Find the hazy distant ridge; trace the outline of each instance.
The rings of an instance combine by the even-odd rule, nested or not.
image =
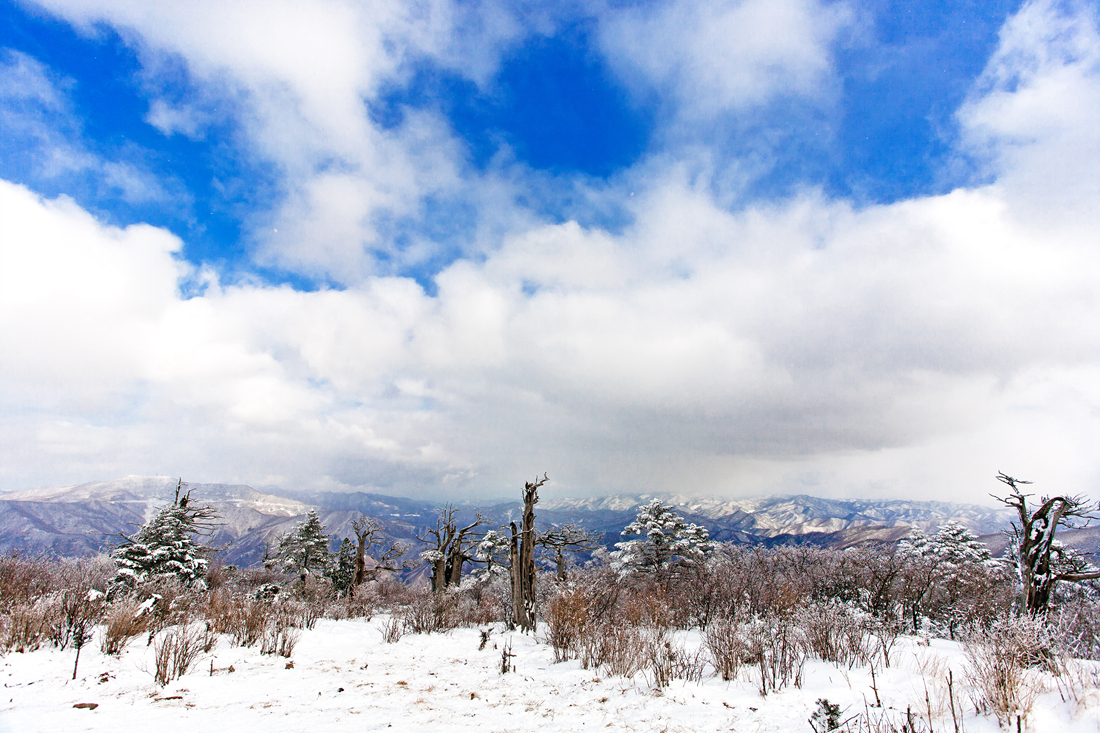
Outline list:
[[[806,543],[842,547],[869,541],[897,541],[915,527],[930,531],[954,518],[980,535],[992,535],[1006,526],[1010,517],[1005,511],[977,506],[942,502],[835,500],[802,495],[736,499],[658,495],[663,500],[676,506],[687,519],[708,527],[714,539],[753,544]],[[130,533],[172,498],[177,479],[166,477],[129,476],[115,480],[0,494],[0,551],[50,552],[60,555],[84,555],[104,550],[120,532]],[[226,548],[224,561],[247,566],[261,560],[265,546],[295,525],[310,508],[316,508],[329,531],[339,538],[350,534],[350,522],[361,512],[377,518],[392,536],[413,541],[417,528],[432,524],[441,503],[359,492],[298,494],[294,492],[266,493],[244,485],[189,483],[194,500],[217,506],[225,522],[209,542]],[[612,544],[640,506],[656,497],[645,494],[544,500],[536,508],[541,525],[572,522],[605,534],[606,543]],[[459,510],[463,519],[480,510],[495,527],[517,517],[519,504],[511,502],[482,507],[464,506]]]

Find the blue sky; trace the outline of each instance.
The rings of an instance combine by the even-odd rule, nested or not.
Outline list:
[[[1032,444],[1033,467],[1078,482],[1095,482],[1098,466],[1084,454],[1055,469],[1037,446],[1072,444],[1096,433],[1088,371],[1097,368],[1093,327],[1064,331],[1067,317],[1088,324],[1096,206],[1097,6],[1087,2],[820,2],[816,0],[563,4],[506,2],[201,4],[3,0],[0,5],[0,169],[12,202],[6,269],[22,288],[5,305],[20,355],[0,364],[7,428],[20,434],[5,457],[6,488],[150,472],[211,472],[206,478],[412,493],[498,491],[517,473],[558,469],[565,493],[599,493],[634,486],[632,466],[645,476],[641,490],[905,495],[936,460],[970,482],[1012,467],[995,458]],[[116,269],[84,271],[89,280],[124,283],[125,302],[83,307],[52,266],[74,269],[95,251]],[[111,354],[95,379],[53,366],[73,343],[65,334],[91,312],[101,316],[79,331],[91,354]],[[1004,430],[1038,409],[1044,437]],[[1019,318],[1004,318],[1002,284],[1011,282]],[[125,237],[150,244],[113,252]],[[105,457],[100,441],[127,447]]]
[[[860,8],[836,48],[838,95],[826,105],[782,104],[672,133],[701,136],[719,155],[735,157],[763,137],[774,139],[773,160],[739,191],[739,200],[783,196],[809,186],[864,204],[944,192],[971,181],[976,172],[952,148],[958,134],[954,114],[994,51],[1000,27],[1020,2],[984,3],[871,3]],[[117,226],[145,222],[167,227],[184,240],[183,256],[196,265],[211,264],[227,274],[257,269],[250,260],[249,223],[274,205],[281,192],[278,172],[242,144],[238,110],[233,104],[219,105],[201,135],[167,134],[148,123],[151,96],[186,103],[200,93],[182,58],[162,60],[155,79],[148,78],[131,32],[100,21],[88,29],[78,29],[34,5],[7,1],[1,5],[0,46],[36,59],[65,91],[68,104],[52,123],[94,154],[137,167],[173,188],[173,204],[131,201],[90,176],[80,181],[43,174],[34,166],[35,142],[17,134],[8,137],[0,175],[50,195],[67,194]],[[407,109],[426,109],[442,114],[463,146],[468,165],[484,172],[505,146],[514,161],[553,177],[590,176],[598,185],[671,146],[660,128],[674,112],[658,93],[632,94],[597,49],[595,17],[565,17],[551,35],[530,35],[503,53],[493,74],[482,87],[431,58],[413,59],[408,71],[363,105],[383,129],[399,126]],[[564,221],[579,213],[557,196],[533,203],[549,218]],[[259,270],[263,278],[311,288],[319,284],[287,272]],[[445,258],[404,272],[428,283]],[[596,225],[615,225],[606,211],[584,211]]]

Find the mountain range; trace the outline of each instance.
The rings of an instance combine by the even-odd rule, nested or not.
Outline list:
[[[1002,533],[1013,516],[1004,509],[942,502],[835,500],[802,495],[736,499],[641,494],[579,499],[548,499],[535,506],[540,526],[572,523],[603,535],[608,548],[620,539],[621,528],[633,520],[639,508],[656,497],[673,506],[688,521],[707,527],[713,539],[744,544],[804,544],[840,548],[871,542],[897,542],[915,528],[929,532],[954,519],[984,538],[996,550],[1003,549]],[[173,498],[177,480],[169,477],[130,476],[115,480],[4,493],[0,494],[0,552],[46,553],[59,556],[81,556],[105,551],[133,532]],[[205,543],[223,548],[222,561],[240,566],[259,565],[268,546],[302,520],[309,509],[315,509],[334,540],[353,535],[350,522],[364,514],[374,517],[391,537],[416,545],[416,535],[435,523],[443,503],[359,492],[306,493],[275,489],[260,491],[245,485],[185,483],[193,501],[216,507],[223,522]],[[492,529],[520,517],[519,501],[483,506],[457,506],[458,521],[468,523],[480,512]],[[1093,529],[1059,535],[1087,551],[1100,546],[1100,534]]]

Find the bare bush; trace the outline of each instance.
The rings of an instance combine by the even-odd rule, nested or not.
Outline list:
[[[170,682],[183,676],[201,653],[205,642],[203,626],[196,624],[183,624],[163,630],[153,644],[155,668],[155,682],[162,687]]]
[[[848,604],[829,600],[810,603],[797,611],[796,622],[803,632],[808,652],[820,660],[846,666],[850,669],[857,664],[865,663],[868,659],[869,640],[867,626],[870,620],[869,615]]]
[[[696,682],[701,681],[706,665],[706,654],[704,648],[688,654],[681,642],[674,641],[666,630],[655,629],[650,632],[646,647],[648,662],[648,670],[652,678],[653,686],[659,688],[666,687],[671,681],[677,679]]]
[[[328,605],[335,595],[333,585],[328,579],[312,575],[307,575],[304,580],[298,581],[291,586],[291,598],[297,602],[297,613],[305,628],[313,629],[318,619],[324,616]]]
[[[261,636],[261,654],[275,654],[289,658],[301,636],[300,630],[302,623],[301,609],[295,609],[289,604],[284,604],[276,607],[274,612],[268,618]]]
[[[1036,666],[1050,658],[1051,641],[1048,630],[1041,619],[1026,616],[999,620],[984,632],[972,632],[964,642],[964,649],[969,663],[968,676],[971,687],[971,696],[977,708],[992,712],[1002,726],[1017,716],[1027,716],[1036,698],[1043,690],[1043,684]]]
[[[747,656],[760,673],[760,690],[762,695],[782,689],[790,684],[800,687],[806,658],[804,637],[800,628],[795,624],[791,615],[772,613],[756,617],[744,626],[746,636]]]
[[[101,651],[107,655],[119,655],[133,638],[146,632],[149,625],[148,607],[140,603],[134,597],[126,597],[109,606],[104,616],[105,626],[104,632],[101,642]]]
[[[13,650],[20,653],[37,650],[44,642],[54,640],[59,634],[63,624],[63,612],[60,594],[53,594],[30,601],[19,602],[9,609],[7,616],[0,615],[0,622],[3,635],[0,639],[0,649],[5,652]]]
[[[454,628],[458,625],[458,594],[451,590],[435,593],[427,589],[421,589],[413,598],[412,602],[401,611],[406,632],[419,634],[444,632]]]
[[[218,617],[215,628],[224,628],[232,637],[233,645],[244,647],[251,647],[260,641],[268,622],[268,618],[272,615],[272,605],[268,602],[252,597],[243,597],[237,596],[235,604],[228,609],[226,615]]]
[[[402,620],[396,617],[391,617],[382,623],[381,631],[383,641],[388,644],[393,644],[400,640],[403,630],[403,624]]]
[[[739,624],[729,618],[710,622],[704,631],[704,641],[706,649],[710,652],[713,664],[716,671],[724,681],[729,681],[734,679],[748,657],[748,645],[746,640],[740,632]]]
[[[560,592],[552,597],[547,604],[544,616],[546,627],[546,639],[553,648],[555,662],[561,662],[577,655],[581,637],[588,623],[588,600],[583,592],[574,588],[563,588]]]
[[[0,555],[0,610],[5,612],[17,606],[33,606],[36,601],[57,589],[58,585],[57,573],[58,563],[50,561],[42,557],[28,557],[18,552]]]
[[[597,656],[589,662],[588,666],[603,668],[610,675],[627,678],[632,678],[648,664],[647,631],[636,626],[628,626],[601,624],[596,635],[598,642],[593,650]]]

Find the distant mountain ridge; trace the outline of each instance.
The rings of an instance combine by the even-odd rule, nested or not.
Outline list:
[[[916,527],[929,532],[954,519],[980,535],[994,535],[1007,526],[1011,516],[1004,510],[944,502],[837,500],[806,496],[774,496],[735,500],[716,498],[642,494],[579,499],[549,499],[536,506],[539,525],[574,523],[604,535],[605,544],[611,547],[641,506],[656,498],[673,505],[687,520],[708,527],[713,539],[748,544],[811,544],[829,547],[845,547],[868,542],[896,542]],[[47,552],[62,556],[85,555],[106,550],[120,533],[130,533],[172,499],[177,480],[169,477],[130,476],[115,480],[0,494],[0,551]],[[418,530],[433,525],[442,503],[367,493],[298,492],[275,489],[260,491],[245,485],[189,483],[193,500],[214,505],[225,521],[207,543],[225,548],[223,561],[241,566],[260,563],[266,547],[296,524],[313,507],[335,540],[352,534],[350,523],[362,513],[375,517],[392,537],[414,543]],[[460,521],[470,521],[479,510],[489,521],[490,528],[506,524],[520,515],[518,501],[479,507],[464,505],[458,508]]]

